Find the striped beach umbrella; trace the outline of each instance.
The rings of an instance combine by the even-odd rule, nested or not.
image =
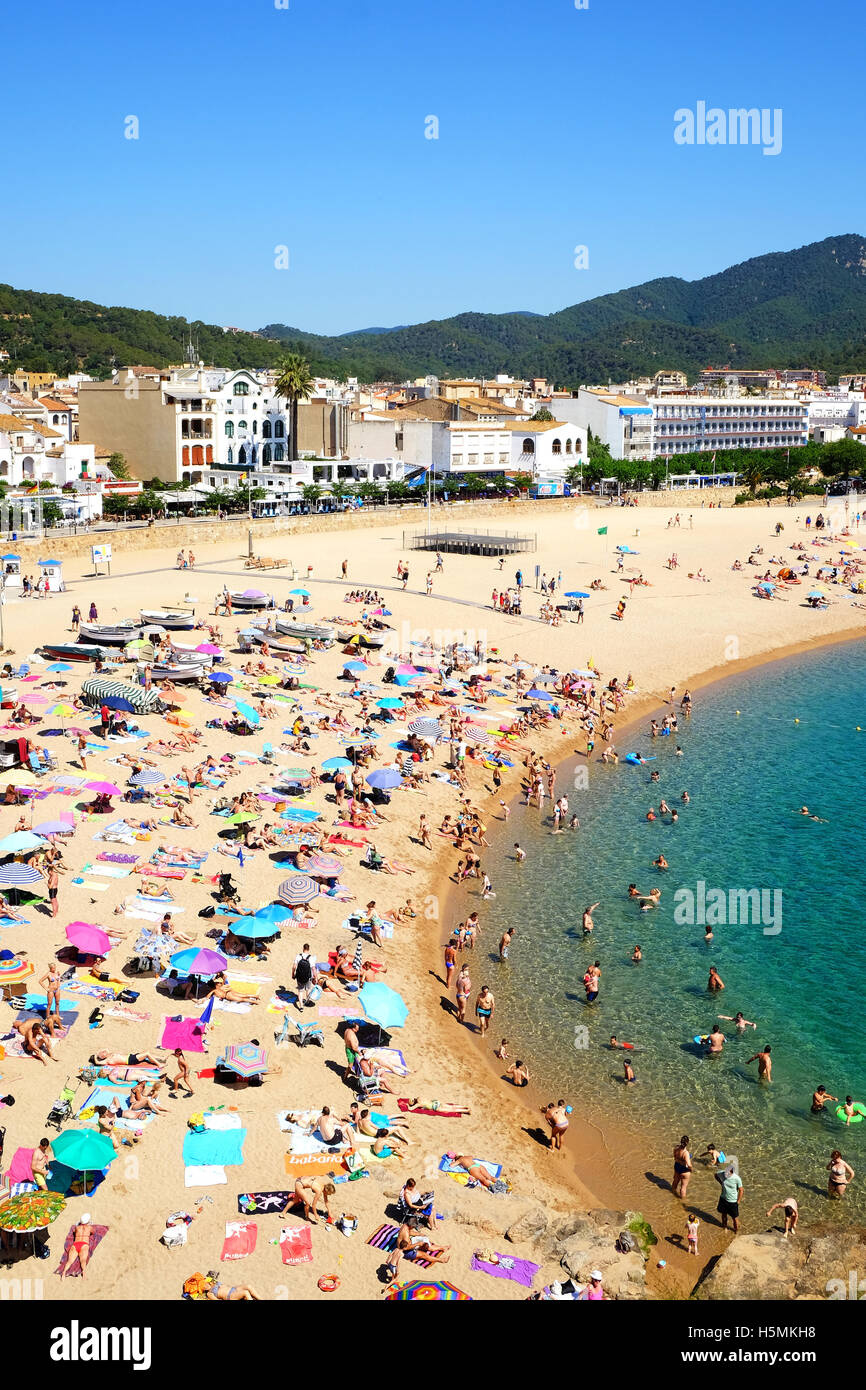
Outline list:
[[[462,735],[465,741],[471,743],[481,746],[488,745],[491,741],[489,734],[485,731],[479,728],[472,726],[467,726],[463,731]]]
[[[133,775],[130,779],[130,785],[139,787],[160,784],[166,780],[166,775],[155,769],[143,769],[142,771]]]
[[[15,863],[0,866],[0,887],[23,888],[44,881],[41,873],[36,869],[29,866]]]
[[[472,1297],[445,1280],[415,1281],[402,1285],[392,1287],[385,1295],[385,1301],[473,1301]]]
[[[437,721],[429,718],[419,718],[412,721],[408,726],[408,730],[412,733],[422,737],[436,737],[441,735],[442,731],[440,726]]]
[[[8,952],[0,956],[0,988],[17,984],[35,974],[35,967],[32,962],[27,961]]]
[[[342,874],[344,866],[340,859],[334,855],[322,854],[316,854],[308,857],[304,856],[302,865],[304,872],[312,876],[322,878],[334,878]]]
[[[221,1065],[242,1077],[249,1077],[262,1074],[267,1071],[267,1053],[265,1049],[253,1043],[245,1043],[226,1047],[219,1061]]]
[[[304,905],[316,897],[320,891],[319,885],[308,874],[298,874],[284,880],[279,886],[278,896],[285,903],[291,906]]]

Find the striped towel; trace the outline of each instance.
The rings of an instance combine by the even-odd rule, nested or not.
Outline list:
[[[399,1227],[391,1223],[383,1223],[365,1243],[389,1255],[396,1247]],[[432,1262],[428,1260],[421,1254],[406,1252],[405,1257],[410,1259],[420,1267],[425,1268],[430,1267]]]

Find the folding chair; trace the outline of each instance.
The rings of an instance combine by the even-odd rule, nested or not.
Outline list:
[[[296,1038],[299,1047],[305,1047],[310,1041],[324,1047],[324,1040],[321,1026],[318,1022],[302,1023],[296,1020],[292,1020],[297,1031]],[[285,1021],[288,1022],[288,1014]]]

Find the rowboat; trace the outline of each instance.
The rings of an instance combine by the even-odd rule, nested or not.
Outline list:
[[[60,645],[46,645],[41,648],[44,655],[52,660],[65,661],[79,661],[116,660],[117,652],[103,646],[62,644]]]
[[[124,645],[137,636],[141,626],[134,624],[130,619],[113,625],[106,624],[102,625],[94,623],[82,623],[79,629],[79,643],[115,646]]]
[[[233,609],[246,610],[253,610],[267,608],[270,603],[270,596],[259,590],[250,589],[243,591],[229,593]]]
[[[169,630],[192,630],[195,626],[194,609],[142,610],[140,615],[142,625],[157,625]]]
[[[163,681],[170,681],[174,683],[180,683],[196,681],[202,678],[206,673],[206,669],[199,664],[190,665],[186,664],[180,665],[162,664],[158,663],[151,666],[151,679],[156,682]]]
[[[278,633],[304,640],[334,641],[336,635],[336,629],[333,625],[309,623],[287,617],[277,617],[273,623]]]

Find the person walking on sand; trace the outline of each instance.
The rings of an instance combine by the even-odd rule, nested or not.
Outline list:
[[[176,1098],[178,1085],[183,1085],[189,1097],[193,1096],[194,1092],[189,1083],[190,1073],[189,1065],[181,1048],[176,1048],[173,1053],[178,1066],[178,1074],[168,1081],[171,1089],[170,1094],[172,1098]]]
[[[673,1153],[674,1165],[674,1175],[671,1185],[672,1194],[684,1201],[693,1169],[689,1146],[689,1135],[683,1135],[679,1143],[674,1149]]]
[[[417,834],[422,846],[432,851],[433,847],[430,830],[426,816],[423,812],[420,817]]]
[[[453,976],[456,966],[456,940],[452,937],[446,945],[444,949],[444,962],[446,975],[445,984],[446,989],[450,990]]]
[[[546,1107],[542,1107],[541,1112],[550,1130],[550,1136],[548,1145],[549,1151],[561,1151],[563,1139],[569,1125],[569,1115],[570,1109],[562,1098],[555,1103],[551,1102]]]
[[[344,559],[341,565],[341,574],[344,581],[347,579],[348,573],[348,561]]]
[[[465,1023],[465,1013],[468,1000],[472,988],[468,965],[464,964],[461,968],[457,978],[455,989],[457,1005],[458,1022]]]
[[[58,901],[59,875],[56,867],[52,864],[47,876],[50,915],[54,918],[58,916]]]

